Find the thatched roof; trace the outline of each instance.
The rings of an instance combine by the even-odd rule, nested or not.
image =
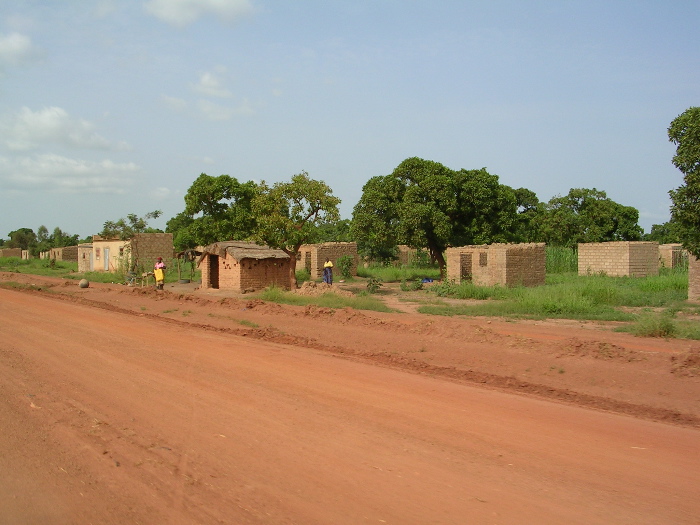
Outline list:
[[[231,256],[239,262],[244,259],[289,259],[289,256],[281,250],[268,247],[250,242],[240,241],[227,241],[223,242],[214,243],[203,248],[202,254],[199,259],[200,262],[209,254],[221,256]]]

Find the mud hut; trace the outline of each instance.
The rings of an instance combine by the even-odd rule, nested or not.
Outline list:
[[[285,289],[289,289],[289,256],[281,250],[242,241],[229,241],[215,243],[204,247],[198,263],[202,273],[202,289],[208,288],[226,290],[242,293],[263,289],[269,286],[275,285]]]

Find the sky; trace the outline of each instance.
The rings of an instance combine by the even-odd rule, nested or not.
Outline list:
[[[700,106],[700,2],[696,0],[655,1],[635,0],[482,0],[3,0],[0,4],[0,239],[17,229],[46,227],[83,238],[101,232],[104,222],[161,209],[162,216],[148,224],[164,230],[167,220],[184,210],[184,195],[199,174],[229,175],[241,181],[286,182],[301,171],[327,183],[341,200],[341,216],[349,220],[369,178],[389,174],[407,157],[421,157],[457,170],[485,168],[507,186],[532,189],[543,203],[574,188],[596,188],[618,203],[639,209],[642,229],[670,220],[668,191],[683,184],[682,174],[671,164],[675,148],[666,135],[670,122],[689,107]]]

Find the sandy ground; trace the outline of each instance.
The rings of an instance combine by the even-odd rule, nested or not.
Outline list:
[[[166,291],[95,284],[82,290],[75,282],[8,273],[0,275],[0,504],[2,524],[349,524],[372,523],[407,524],[667,524],[700,524],[700,343],[643,338],[612,332],[610,324],[570,322],[505,322],[497,319],[439,318],[416,314],[410,304],[388,295],[387,302],[406,313],[389,314],[280,305],[196,289],[195,285],[166,285]],[[9,281],[35,285],[30,289],[12,289]]]

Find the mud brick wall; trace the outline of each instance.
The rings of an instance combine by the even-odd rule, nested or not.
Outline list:
[[[545,281],[545,243],[524,243],[517,244],[470,245],[462,247],[448,248],[446,252],[447,272],[447,278],[458,283],[470,281],[479,286],[489,286],[500,285],[512,287],[517,286],[536,286],[543,285]]]
[[[357,275],[357,269],[359,258],[357,251],[357,244],[354,242],[330,242],[326,243],[303,245],[300,248],[296,263],[296,271],[307,269],[310,273],[311,279],[320,279],[323,275],[323,266],[327,258],[334,264],[334,272],[338,272],[337,265],[337,260],[341,257],[347,255],[352,257],[351,275]]]
[[[22,249],[20,248],[3,248],[5,249],[0,249],[0,257],[14,257],[21,258],[22,256]]]
[[[199,265],[202,273],[202,288],[217,288],[221,290],[228,290],[238,293],[252,292],[274,285],[287,290],[290,288],[288,264],[288,260],[278,259],[243,259],[239,262],[233,257],[229,255],[222,257],[210,254],[205,256]],[[216,264],[216,268],[211,267]]]
[[[592,243],[583,243],[578,245],[578,275],[601,274],[617,277],[629,276],[634,277],[641,277],[653,275],[658,275],[659,261],[659,251],[658,244],[654,242],[636,241],[618,241],[614,242]]]
[[[684,262],[688,257],[687,251],[683,249],[681,244],[671,243],[673,244],[663,244],[659,245],[659,259],[661,267],[670,268],[675,268],[683,266]]]
[[[139,263],[147,269],[152,268],[156,261],[157,257],[162,257],[166,265],[170,265],[174,255],[173,238],[173,233],[146,233],[142,234],[136,234],[131,240],[132,256],[138,252]]]
[[[694,255],[689,255],[688,260],[688,300],[694,302],[700,302],[700,261]]]
[[[69,246],[67,247],[51,248],[49,251],[48,258],[62,261],[78,262],[78,246]]]

